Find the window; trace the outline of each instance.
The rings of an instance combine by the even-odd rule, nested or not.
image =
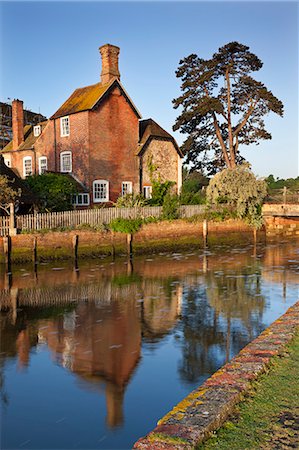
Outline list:
[[[11,167],[11,160],[9,159],[4,159],[4,162],[7,167]]]
[[[80,194],[73,195],[72,202],[73,205],[80,206],[87,206],[90,204],[90,200],[89,195],[88,193],[78,193]]]
[[[40,175],[46,172],[47,170],[47,157],[40,157],[39,160],[39,173]]]
[[[61,137],[68,136],[69,136],[70,132],[69,116],[65,116],[67,117],[63,117],[60,119],[60,123]]]
[[[35,137],[36,135],[36,137],[40,135],[41,133],[41,126],[39,125],[35,126],[34,125],[33,131]]]
[[[67,152],[62,152],[60,155],[60,164],[61,172],[72,172],[72,152],[70,151],[65,151]]]
[[[143,189],[143,194],[146,199],[150,199],[152,196],[152,186],[144,186]]]
[[[93,183],[93,198],[95,203],[101,202],[105,202],[109,201],[109,182],[105,180],[95,180]]]
[[[128,194],[132,194],[132,182],[128,181],[124,181],[123,183],[122,181],[122,196],[124,196]]]
[[[32,157],[30,156],[28,156],[23,158],[23,176],[26,177],[32,175]]]

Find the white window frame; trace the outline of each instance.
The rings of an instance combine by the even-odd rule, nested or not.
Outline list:
[[[79,194],[74,194],[72,200],[72,204],[76,206],[89,206],[90,204],[90,197],[89,193],[77,193]],[[80,203],[79,199],[83,200]]]
[[[72,152],[70,151],[65,151],[60,153],[60,172],[63,173],[71,173],[72,171]],[[70,166],[68,170],[65,170],[64,162],[64,158],[65,156],[69,156],[70,158]]]
[[[123,181],[122,184],[122,188],[121,195],[124,196],[128,194],[132,194],[133,190],[132,189],[132,182],[130,181]]]
[[[23,159],[23,174],[24,178],[33,174],[32,157],[30,156],[25,156]],[[28,168],[26,166],[26,162],[29,162],[30,160],[30,168],[31,168],[28,172]]]
[[[152,186],[150,186],[146,185],[148,186],[143,186],[143,195],[145,199],[151,199],[152,197]]]
[[[47,171],[48,167],[48,161],[46,156],[43,156],[39,157],[38,163],[39,167],[39,175],[40,175]],[[44,164],[45,163],[43,168],[42,166],[43,162]]]
[[[11,159],[9,158],[4,158],[4,162],[7,167],[11,167]]]
[[[33,127],[33,133],[35,137],[38,137],[41,133],[41,126],[39,125],[37,125]]]
[[[109,181],[105,180],[94,180],[93,183],[93,202],[96,203],[108,202],[109,200]],[[96,189],[98,185],[105,185],[106,187],[106,196],[104,197],[97,196],[97,189]]]
[[[60,118],[60,133],[61,137],[65,137],[70,135],[70,121],[69,116],[65,116]]]

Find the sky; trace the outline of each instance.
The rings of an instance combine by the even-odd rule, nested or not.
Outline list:
[[[248,46],[263,62],[263,68],[253,76],[264,84],[283,102],[285,111],[283,119],[273,113],[266,117],[266,127],[272,135],[272,140],[241,148],[241,152],[251,164],[255,174],[262,177],[272,173],[276,178],[298,177],[298,2],[292,2],[199,1],[185,2],[174,1],[93,2],[51,1],[16,2],[9,1],[0,2],[0,59],[1,65],[0,100],[5,102],[17,98],[23,100],[25,108],[50,117],[75,89],[98,82],[100,77],[101,63],[98,48],[106,42],[120,47],[119,64],[122,84],[145,119],[151,117],[176,138],[180,145],[186,137],[171,130],[180,111],[173,109],[172,100],[180,95],[180,79],[176,78],[175,72],[181,59],[192,53],[204,58],[209,58],[222,46],[231,41],[237,41]]]

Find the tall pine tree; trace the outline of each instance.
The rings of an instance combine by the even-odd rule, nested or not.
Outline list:
[[[264,116],[271,111],[283,117],[283,104],[260,82],[251,77],[251,73],[261,69],[262,63],[258,57],[249,51],[249,47],[236,42],[231,42],[222,47],[209,60],[205,60],[193,54],[180,61],[176,76],[182,80],[182,95],[173,101],[175,108],[182,107],[182,111],[172,129],[180,131],[188,137],[183,144],[182,149],[187,156],[187,163],[191,163],[194,169],[204,170],[209,174],[213,174],[225,167],[234,168],[244,160],[239,151],[239,145],[258,144],[261,139],[271,139],[271,134],[265,129]]]

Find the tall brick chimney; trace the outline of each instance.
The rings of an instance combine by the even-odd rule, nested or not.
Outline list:
[[[13,150],[16,150],[19,146],[24,140],[24,124],[23,105],[23,101],[16,99],[12,101],[12,121],[13,143]]]
[[[120,48],[116,46],[109,44],[105,44],[99,48],[100,54],[101,52],[102,63],[101,80],[102,84],[106,84],[115,79],[120,79],[120,74],[118,66],[118,59]]]

